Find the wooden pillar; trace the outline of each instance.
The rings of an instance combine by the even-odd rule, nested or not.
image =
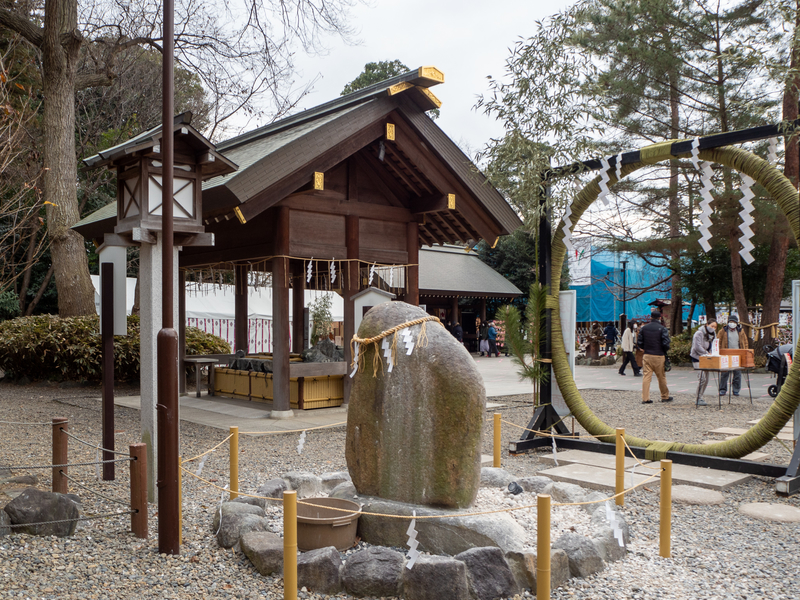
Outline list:
[[[288,207],[283,206],[276,209],[275,234],[275,253],[278,257],[272,259],[273,313],[273,386],[274,394],[272,418],[287,418],[293,416],[290,405],[289,348],[289,296],[288,279],[289,259],[283,256],[288,256],[289,244],[289,211]]]
[[[485,298],[481,298],[480,305],[480,316],[481,322],[485,322],[486,320],[486,298],[484,297]]]
[[[355,333],[355,307],[353,296],[360,290],[359,271],[359,264],[356,260],[348,261],[347,287],[344,291],[344,337],[343,341],[345,361],[348,366],[347,373],[344,377],[344,404],[349,403],[352,380],[349,376],[350,370],[349,366],[352,360],[352,354],[350,342]],[[348,259],[359,259],[359,216],[349,215],[346,218],[346,243]]]
[[[305,349],[304,344],[304,319],[306,274],[303,261],[297,260],[291,262],[292,286],[292,338],[291,340],[292,352],[296,353],[300,353]]]
[[[179,374],[179,394],[186,394],[186,368],[184,360],[186,353],[186,284],[186,274],[184,270],[179,270],[177,297],[178,295],[178,322],[179,344],[178,354],[179,368],[178,372]]]
[[[451,315],[450,319],[452,320],[453,327],[456,322],[460,322],[459,312],[458,307],[458,298],[456,297],[451,300]]]
[[[419,226],[417,222],[409,222],[407,225],[407,241],[408,265],[414,265],[407,268],[407,290],[405,302],[417,306],[419,305]]]
[[[248,325],[248,283],[249,265],[235,265],[234,274],[235,282],[235,322],[234,329],[235,351],[244,350],[245,354],[249,352]]]

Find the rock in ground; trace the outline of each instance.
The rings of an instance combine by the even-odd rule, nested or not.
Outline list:
[[[470,591],[467,576],[466,564],[453,558],[442,556],[429,556],[421,555],[411,569],[404,569],[403,578],[403,592],[406,600],[471,600]]]
[[[62,537],[74,535],[79,515],[79,505],[64,494],[43,491],[33,487],[28,487],[6,505],[5,511],[10,518],[11,524],[23,526],[14,528],[14,533],[25,533],[42,536],[52,535]],[[51,521],[66,521],[49,523]],[[39,525],[33,523],[44,523]]]
[[[240,539],[241,549],[261,575],[268,576],[277,573],[282,573],[283,567],[283,555],[284,547],[282,538],[275,534],[267,532],[253,532],[244,533]]]
[[[298,586],[305,587],[309,590],[324,594],[338,594],[342,589],[341,572],[342,562],[339,552],[333,546],[305,552],[299,555],[297,561],[297,576]]]
[[[404,560],[404,556],[398,552],[381,546],[373,546],[349,555],[344,565],[343,584],[346,591],[355,596],[387,597],[400,595]]]
[[[349,472],[359,493],[421,505],[451,507],[470,507],[476,498],[480,480],[481,443],[485,404],[485,391],[482,378],[471,355],[446,329],[436,322],[424,322],[427,343],[418,343],[410,356],[403,352],[402,338],[398,343],[392,372],[388,372],[379,346],[371,345],[361,349],[362,365],[353,381],[347,418],[346,457]],[[393,327],[428,315],[423,309],[401,302],[389,302],[373,307],[362,320],[358,333],[360,338],[372,338]],[[420,324],[407,328],[416,343],[424,324]],[[374,377],[373,360],[377,351],[382,364]]]
[[[592,541],[584,536],[572,533],[567,533],[560,536],[552,545],[553,548],[558,548],[564,550],[568,556],[570,574],[574,577],[580,577],[585,578],[603,569],[604,565],[603,561],[597,549]]]
[[[456,555],[455,559],[463,562],[467,565],[468,578],[472,591],[478,600],[493,600],[497,598],[504,598],[512,596],[518,592],[518,587],[508,563],[505,558],[503,551],[496,547],[482,547],[471,549]]]

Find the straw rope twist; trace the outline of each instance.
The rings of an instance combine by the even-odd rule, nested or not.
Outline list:
[[[672,451],[733,458],[740,458],[757,450],[774,438],[800,405],[800,367],[797,361],[791,365],[785,384],[764,417],[745,433],[733,439],[708,445],[673,442],[660,443],[626,434],[626,442],[632,446],[656,450],[660,453]],[[723,165],[748,175],[765,188],[786,216],[796,240],[800,237],[800,210],[797,191],[783,173],[756,155],[739,148],[723,147],[697,151],[697,159]],[[559,310],[552,312],[553,366],[555,377],[567,405],[573,415],[588,432],[595,436],[614,435],[614,430],[597,417],[582,398],[569,369],[562,331]],[[641,162],[622,166],[623,177],[647,165],[674,158],[670,152],[673,141],[641,149]],[[576,223],[599,195],[601,175],[584,186],[572,202],[572,222]],[[552,265],[550,289],[560,289],[561,272],[566,253],[561,227],[557,227],[552,244]],[[689,153],[680,156],[688,157]]]
[[[416,343],[416,347],[426,347],[428,343],[426,328],[426,323],[432,321],[441,325],[439,318],[431,315],[400,324],[384,331],[377,335],[370,338],[360,338],[355,334],[351,341],[351,354],[354,358],[351,363],[351,368],[363,371],[364,355],[364,348],[370,344],[374,346],[373,365],[373,377],[377,377],[377,373],[381,368],[382,362],[379,353],[378,343],[389,336],[393,336],[386,364],[396,365],[397,332],[403,329],[417,325],[421,325]],[[358,343],[359,351],[355,351]]]

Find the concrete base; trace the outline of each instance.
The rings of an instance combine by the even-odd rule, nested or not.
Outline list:
[[[766,503],[749,503],[740,505],[739,513],[752,517],[765,520],[789,523],[795,523],[800,522],[800,509],[796,507],[790,506],[784,504]]]
[[[492,455],[481,454],[481,467],[492,467],[493,465],[493,460],[494,460]]]
[[[677,464],[673,464],[672,475],[674,485],[689,485],[708,489],[725,490],[735,485],[746,482],[753,477],[750,475]],[[542,471],[538,473],[556,480],[576,484],[586,488],[602,490],[615,490],[615,470],[589,465],[574,463]],[[625,482],[626,488],[642,482],[654,472],[638,465],[633,474],[633,469],[626,469]],[[650,481],[647,485],[659,486],[659,477]]]
[[[540,475],[549,477],[555,481],[559,481],[576,484],[588,489],[593,489],[606,492],[615,490],[616,480],[615,470],[601,468],[575,463],[536,472]],[[651,474],[643,475],[637,472],[633,474],[626,472],[624,484],[626,488],[639,484]],[[660,482],[658,478],[654,478],[647,485],[658,486]]]
[[[294,417],[294,412],[291,410],[285,410],[283,411],[271,410],[269,418],[278,420],[283,419],[288,419]]]
[[[748,430],[737,428],[722,427],[712,430],[708,432],[714,434],[719,434],[732,435],[736,436],[744,434]],[[792,441],[793,439],[792,434],[783,430],[777,434],[776,438],[783,441]]]
[[[558,451],[556,458],[551,454],[543,454],[539,456],[539,460],[546,464],[553,464],[555,467],[555,460],[558,460],[559,465],[576,463],[614,470],[616,467],[616,458],[614,455],[604,454],[581,450]],[[635,458],[627,455],[624,460],[624,468],[628,469],[638,464]],[[641,460],[642,463],[647,464],[651,462],[647,460]]]

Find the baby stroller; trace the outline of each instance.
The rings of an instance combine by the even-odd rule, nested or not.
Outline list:
[[[793,346],[790,344],[785,344],[777,347],[771,346],[764,346],[767,359],[767,370],[776,374],[777,378],[776,384],[770,385],[768,388],[769,395],[774,398],[778,395],[788,373],[788,365],[786,357],[787,352],[793,358]]]

